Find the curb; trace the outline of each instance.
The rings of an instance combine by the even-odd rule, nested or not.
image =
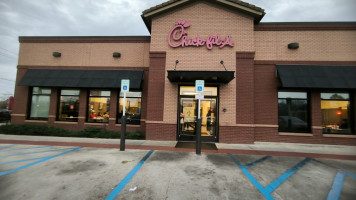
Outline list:
[[[225,153],[236,154],[259,155],[280,156],[297,157],[320,158],[331,159],[352,160],[356,160],[356,155],[344,155],[328,154],[310,153],[294,152],[274,151],[254,150],[232,149],[226,149],[210,150],[202,149],[202,152],[207,153]],[[65,146],[77,146],[84,147],[105,148],[115,148],[120,149],[120,144],[110,144],[92,143],[70,142],[43,141],[14,140],[0,140],[0,144],[17,144],[38,145],[42,145]],[[170,147],[164,146],[158,146],[136,145],[126,145],[126,149],[149,150],[173,151],[178,152],[195,152],[195,149],[181,148]]]

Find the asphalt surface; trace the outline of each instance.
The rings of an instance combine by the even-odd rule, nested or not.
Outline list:
[[[356,160],[345,160],[267,155],[248,155],[225,153],[204,153],[197,155],[193,152],[186,152],[151,150],[141,150],[129,149],[122,151],[116,148],[101,148],[69,146],[8,144],[0,144],[0,199],[103,199],[304,199],[356,199]]]

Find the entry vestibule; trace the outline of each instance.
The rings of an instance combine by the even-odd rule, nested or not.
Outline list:
[[[198,100],[195,99],[195,95],[196,95],[194,86],[179,86],[178,117],[178,128],[177,137],[178,141],[191,141],[195,140],[196,132],[195,126],[197,118],[198,112]],[[204,98],[200,104],[200,116],[202,120],[201,134],[201,138],[203,142],[218,142],[218,87],[204,87]]]

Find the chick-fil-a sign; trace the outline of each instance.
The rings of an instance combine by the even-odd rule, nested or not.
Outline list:
[[[168,43],[171,47],[175,48],[178,47],[182,47],[193,46],[198,47],[206,45],[206,47],[210,50],[212,49],[214,44],[220,48],[222,48],[228,45],[229,46],[233,47],[234,43],[230,41],[231,36],[227,35],[224,40],[222,40],[219,34],[213,35],[209,35],[206,39],[202,39],[199,35],[195,38],[188,38],[188,32],[184,29],[190,27],[190,23],[184,20],[178,20],[175,25],[171,30],[168,36]]]

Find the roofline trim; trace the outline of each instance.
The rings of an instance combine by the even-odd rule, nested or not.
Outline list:
[[[143,17],[148,17],[156,14],[162,11],[164,11],[176,6],[181,5],[179,4],[183,4],[189,1],[190,0],[181,0],[183,1],[178,1],[164,7],[160,8],[157,9],[149,12],[145,14],[142,14]]]
[[[250,12],[257,15],[262,16],[264,15],[264,12],[259,12],[250,8],[249,8],[245,6],[240,5],[235,3],[224,0],[218,0],[216,1],[233,7],[249,12]]]
[[[151,37],[152,36],[19,36],[19,42],[22,43],[150,43]]]
[[[261,23],[254,26],[254,31],[331,31],[350,30],[356,30],[356,23],[354,22],[269,22],[267,23]]]

